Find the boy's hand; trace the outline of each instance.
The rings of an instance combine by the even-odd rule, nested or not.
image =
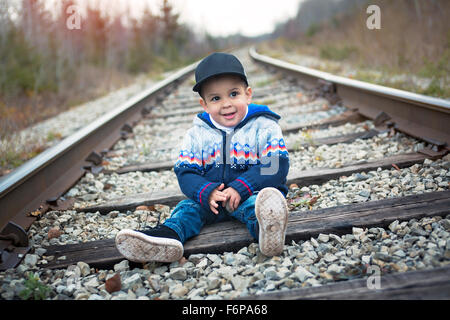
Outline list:
[[[241,199],[240,195],[236,190],[231,187],[226,188],[223,192],[227,197],[227,201],[223,202],[222,206],[227,208],[228,211],[231,212],[235,211],[238,207],[240,203]]]
[[[209,197],[208,201],[210,208],[210,209],[214,214],[218,214],[219,213],[217,209],[219,205],[220,204],[216,203],[221,201],[226,204],[227,196],[224,192],[220,191],[223,190],[224,186],[223,182],[222,184],[212,191]]]

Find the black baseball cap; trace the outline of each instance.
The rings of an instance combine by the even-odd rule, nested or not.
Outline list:
[[[205,81],[214,76],[225,74],[231,74],[236,75],[242,78],[248,86],[247,78],[243,67],[241,63],[234,55],[226,53],[217,52],[211,54],[202,60],[197,67],[195,71],[195,77],[196,83],[194,87],[193,86],[193,91],[200,92],[201,86]]]

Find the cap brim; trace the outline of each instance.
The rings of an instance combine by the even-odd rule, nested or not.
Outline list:
[[[201,79],[198,83],[197,82],[193,88],[194,93],[195,92],[199,92],[203,83],[213,77],[215,77],[221,75],[234,75],[238,76],[243,80],[245,81],[248,86],[248,81],[246,78],[246,77],[239,73],[235,72],[222,72],[224,73],[219,73],[211,75],[203,79]]]

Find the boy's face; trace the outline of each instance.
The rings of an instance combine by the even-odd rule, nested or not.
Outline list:
[[[233,127],[240,123],[245,116],[247,111],[247,107],[251,102],[252,94],[252,90],[250,87],[246,87],[242,81],[238,76],[226,75],[207,81],[202,87],[202,94],[203,98],[200,98],[200,103],[206,112],[218,123],[226,127]]]

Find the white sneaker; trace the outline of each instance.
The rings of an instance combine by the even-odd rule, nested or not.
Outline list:
[[[263,189],[258,193],[255,204],[255,212],[259,225],[259,248],[262,253],[267,256],[273,256],[281,254],[283,250],[285,241],[285,237],[288,219],[288,208],[285,198],[281,192],[277,189],[271,187]]]
[[[149,261],[166,262],[172,262],[177,261],[182,258],[184,251],[183,245],[180,241],[171,238],[149,235],[143,232],[128,229],[124,229],[117,233],[115,240],[116,247],[121,254],[127,259],[131,261],[144,263]]]

